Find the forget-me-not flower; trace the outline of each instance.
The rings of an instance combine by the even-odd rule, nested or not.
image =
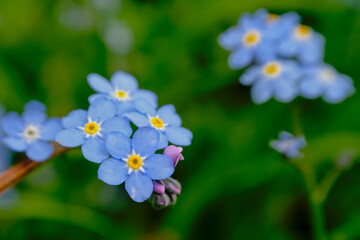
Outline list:
[[[153,107],[157,108],[157,98],[156,94],[150,91],[146,90],[138,89],[138,83],[135,77],[130,74],[120,71],[117,72],[112,75],[110,82],[103,77],[99,75],[94,73],[88,75],[87,79],[90,86],[99,93],[90,96],[89,99],[90,103],[96,99],[100,97],[106,97],[113,100],[117,105],[117,113],[120,117],[126,112],[134,110],[134,106],[133,102],[138,99],[143,99],[149,102]]]
[[[51,118],[47,119],[46,108],[42,103],[35,101],[31,101],[25,105],[22,116],[14,112],[11,112],[7,114],[2,118],[1,125],[4,132],[7,136],[3,140],[7,147],[14,151],[21,152],[25,152],[28,158],[35,161],[45,161],[53,154],[54,149],[50,142],[54,141],[55,135],[58,131],[62,129],[61,123],[59,118]]]
[[[181,127],[182,121],[176,111],[175,107],[171,104],[162,106],[157,110],[151,105],[147,101],[139,100],[135,102],[135,106],[137,111],[124,114],[124,116],[134,123],[138,127],[150,126],[157,130],[160,134],[160,139],[158,149],[161,149],[167,147],[169,142],[176,145],[182,146],[186,146],[190,145],[193,135],[188,129]]]
[[[98,172],[99,179],[110,185],[119,185],[125,182],[125,188],[132,199],[137,202],[142,202],[146,200],[151,196],[154,187],[152,180],[161,180],[170,177],[174,171],[173,161],[167,156],[162,154],[155,154],[155,152],[158,148],[160,137],[159,132],[149,127],[141,127],[134,134],[132,140],[127,136],[119,132],[113,132],[109,134],[106,139],[106,149],[109,151],[113,158],[104,161],[100,166]]]
[[[311,27],[304,25],[299,24],[299,25],[294,26],[278,45],[278,50],[280,55],[286,57],[297,57],[301,63],[306,64],[314,64],[319,63],[323,60],[324,54],[325,39],[322,35],[314,31]]]
[[[309,68],[305,70],[305,76],[300,85],[300,89],[302,96],[307,98],[312,99],[322,96],[325,101],[329,103],[338,103],[344,100],[355,92],[352,79],[346,75],[340,74],[331,66],[326,64],[322,64],[322,65],[314,67]]]
[[[60,144],[66,147],[76,147],[81,145],[82,153],[87,160],[94,162],[99,163],[108,158],[110,154],[108,152],[105,147],[105,138],[110,132],[117,131],[129,136],[133,133],[128,120],[124,118],[116,116],[116,106],[114,102],[106,98],[98,98],[91,103],[88,111],[82,110],[74,110],[67,116],[62,119],[62,124],[65,129],[56,134],[56,141]]]
[[[292,159],[296,158],[300,158],[304,155],[299,151],[302,149],[307,146],[306,145],[305,137],[301,136],[295,137],[290,133],[284,131],[279,134],[279,140],[274,140],[270,142],[270,146],[280,153],[284,154],[286,157]]]
[[[266,31],[267,25],[265,19],[266,15],[263,10],[259,10],[254,14],[245,14],[238,20],[238,25],[229,29],[222,34],[220,36],[218,40],[220,45],[225,49],[232,52],[228,60],[229,66],[234,69],[238,69],[246,67],[253,61],[262,62],[266,61],[275,57],[274,39],[272,35],[266,34],[267,30]]]
[[[252,85],[251,94],[252,98],[254,102],[259,104],[263,103],[267,101],[272,97],[279,101],[284,102],[289,102],[293,100],[299,93],[298,86],[298,81],[302,74],[296,62],[288,60],[274,60],[261,65],[257,65],[249,68],[240,78],[240,82],[245,85]]]

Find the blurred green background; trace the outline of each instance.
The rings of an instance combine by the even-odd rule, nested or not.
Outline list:
[[[228,53],[219,47],[216,40],[219,34],[236,23],[242,13],[263,7],[274,13],[296,11],[303,17],[303,21],[325,36],[327,40],[325,60],[354,79],[356,89],[360,88],[360,17],[358,0],[261,0],[245,1],[223,0],[129,0],[121,1],[91,0],[0,0],[0,100],[8,110],[20,112],[27,101],[35,99],[46,103],[50,116],[63,116],[73,109],[88,107],[87,97],[93,93],[86,81],[87,74],[94,72],[109,77],[117,70],[124,70],[136,76],[142,88],[152,90],[158,94],[160,105],[171,103],[175,105],[184,125],[194,132],[193,145],[184,149],[185,160],[178,165],[174,176],[183,183],[183,191],[174,207],[156,211],[148,203],[136,204],[128,196],[122,187],[108,186],[96,178],[98,165],[85,160],[77,148],[36,170],[17,186],[9,201],[0,207],[0,239],[16,240],[21,239],[145,239],[154,240],[207,239],[312,239],[311,215],[305,187],[300,174],[267,145],[282,130],[293,131],[290,106],[273,100],[258,107],[251,102],[248,87],[241,86],[237,80],[242,71],[231,71],[227,65]],[[320,100],[310,101],[298,98],[294,104],[301,108],[300,114],[308,143],[309,164],[315,168],[320,178],[332,167],[337,156],[344,149],[360,150],[360,95],[356,94],[341,104],[329,105]],[[332,239],[360,239],[360,164],[356,162],[352,168],[344,172],[334,186],[325,205],[326,228]]]

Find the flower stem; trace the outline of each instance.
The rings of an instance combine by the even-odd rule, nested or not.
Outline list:
[[[12,187],[20,181],[26,176],[33,170],[46,162],[48,162],[48,160],[43,162],[37,162],[33,161],[28,158],[25,158],[25,159],[16,165],[1,173],[0,176],[0,194]],[[63,147],[55,143],[54,146],[55,149],[53,154],[50,159],[62,154],[68,150],[68,148]]]

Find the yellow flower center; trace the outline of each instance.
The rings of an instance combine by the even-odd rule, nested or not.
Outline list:
[[[142,165],[143,164],[142,160],[139,155],[133,155],[129,157],[128,162],[128,166],[134,170],[135,170],[139,169]]]
[[[99,125],[98,124],[94,122],[89,122],[91,123],[87,123],[85,126],[85,131],[87,134],[91,134],[92,135],[97,133],[99,129]]]
[[[156,127],[158,128],[162,128],[164,127],[164,123],[163,123],[162,119],[158,118],[159,117],[155,117],[151,119],[151,123]]]
[[[309,27],[304,25],[300,25],[295,28],[295,33],[294,33],[296,38],[302,40],[308,39],[311,35],[312,33],[312,29]]]
[[[268,23],[272,23],[275,22],[280,18],[279,15],[270,13],[269,15],[268,13],[267,21]]]
[[[266,64],[263,70],[264,74],[269,77],[275,77],[279,74],[280,74],[281,69],[281,65],[277,62],[271,62],[267,64]]]
[[[116,90],[115,92],[115,96],[120,99],[128,98],[127,97],[127,93],[125,91],[121,90]]]
[[[254,46],[258,44],[260,40],[260,36],[261,37],[259,32],[255,30],[253,30],[248,32],[244,35],[243,40],[243,42],[245,46]]]

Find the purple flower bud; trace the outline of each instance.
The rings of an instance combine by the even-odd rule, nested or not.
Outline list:
[[[164,183],[160,180],[153,180],[153,184],[154,188],[153,192],[158,194],[162,194],[165,193],[165,187]]]
[[[153,194],[150,199],[150,201],[155,208],[163,208],[168,206],[171,202],[170,197],[166,194]]]
[[[182,154],[181,153],[183,150],[183,148],[174,146],[175,145],[171,145],[167,147],[166,147],[163,153],[165,155],[169,157],[173,160],[174,166],[176,166],[179,160],[184,160],[184,158]]]
[[[172,178],[168,178],[168,179],[163,180],[166,190],[166,192],[170,192],[168,193],[173,194],[179,195],[181,192],[181,184],[176,180]]]

